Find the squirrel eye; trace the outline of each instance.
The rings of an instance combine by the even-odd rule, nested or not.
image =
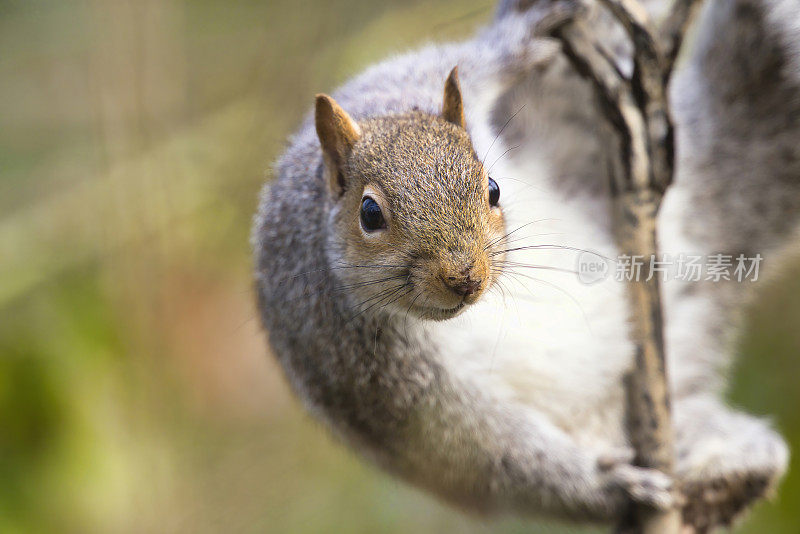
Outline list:
[[[490,177],[488,178],[489,198],[489,202],[491,206],[497,206],[499,201],[500,194],[500,190],[498,184]]]
[[[362,199],[360,211],[360,219],[362,227],[366,232],[373,232],[387,227],[380,207],[375,200],[367,196]]]

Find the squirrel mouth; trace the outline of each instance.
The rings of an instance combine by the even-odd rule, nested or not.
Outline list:
[[[459,304],[451,308],[441,308],[425,306],[416,307],[423,318],[435,320],[443,320],[451,318],[458,314],[460,311],[466,307],[468,303],[462,300]]]

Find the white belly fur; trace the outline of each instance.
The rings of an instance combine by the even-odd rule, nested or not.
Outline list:
[[[589,285],[580,282],[576,274],[535,268],[518,268],[519,277],[505,272],[491,291],[478,303],[453,320],[428,325],[429,334],[440,349],[442,363],[454,374],[477,385],[481,390],[503,401],[514,401],[547,415],[550,420],[582,442],[592,445],[603,445],[598,439],[614,446],[623,442],[621,378],[631,365],[633,347],[628,339],[627,310],[623,284],[614,281],[613,268],[609,279]],[[499,162],[491,172],[501,187],[501,199],[509,231],[537,220],[511,236],[510,248],[529,245],[554,245],[588,249],[614,259],[618,255],[613,241],[590,214],[598,208],[585,198],[580,202],[563,198],[548,185],[547,170],[532,154],[528,161]],[[579,253],[573,250],[545,249],[510,252],[506,259],[517,262],[576,270]],[[503,153],[495,147],[493,154]]]

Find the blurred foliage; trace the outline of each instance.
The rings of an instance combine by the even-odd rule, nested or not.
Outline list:
[[[318,90],[329,90],[371,62],[431,39],[446,40],[466,35],[492,13],[489,0],[369,1],[53,0],[0,0],[0,511],[0,532],[508,532],[564,532],[565,528],[510,520],[488,522],[454,511],[359,462],[306,416],[291,396],[275,363],[267,356],[253,307],[248,231],[265,173]],[[759,413],[770,414],[796,445],[800,442],[800,393],[795,385],[800,374],[800,275],[788,273],[755,307],[734,389],[734,400]],[[800,529],[800,476],[791,474],[776,504],[761,506],[743,532],[795,532]]]

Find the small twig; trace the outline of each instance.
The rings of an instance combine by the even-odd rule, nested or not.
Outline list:
[[[615,134],[616,143],[609,152],[616,237],[622,251],[630,256],[653,257],[657,254],[656,216],[665,191],[672,181],[674,170],[674,128],[669,111],[667,86],[686,31],[701,0],[676,0],[671,12],[659,29],[653,26],[644,7],[636,0],[600,0],[624,28],[633,46],[633,72],[627,78],[579,19],[565,19],[549,31],[561,41],[564,53],[579,73],[590,80],[595,90],[603,116]],[[635,367],[628,380],[628,428],[631,442],[636,449],[638,465],[672,473],[674,458],[669,393],[664,352],[663,323],[658,277],[649,277],[645,272],[645,278],[630,283],[632,333],[636,348]],[[677,533],[680,527],[680,511],[660,512],[646,508],[637,508],[629,518],[623,518],[619,528],[628,532],[668,534]]]
[[[644,72],[644,76],[650,77],[661,73],[661,56],[658,51],[655,35],[657,35],[652,26],[647,12],[637,0],[600,0],[622,25],[635,47],[633,58],[635,63],[640,65]]]
[[[687,30],[702,4],[702,0],[675,0],[671,11],[660,27],[659,38],[664,55],[665,61],[664,68],[666,73],[664,84],[666,85],[673,70],[674,64],[680,52]]]
[[[646,139],[634,133],[645,129],[644,119],[633,96],[631,84],[606,55],[600,52],[601,48],[594,40],[581,21],[572,21],[554,30],[554,35],[561,40],[564,52],[578,71],[584,76],[590,79],[600,100],[602,112],[619,136],[620,148],[625,163],[612,178],[612,191],[617,192],[631,191],[637,179],[645,181],[636,185],[641,188],[649,186],[648,161]]]

